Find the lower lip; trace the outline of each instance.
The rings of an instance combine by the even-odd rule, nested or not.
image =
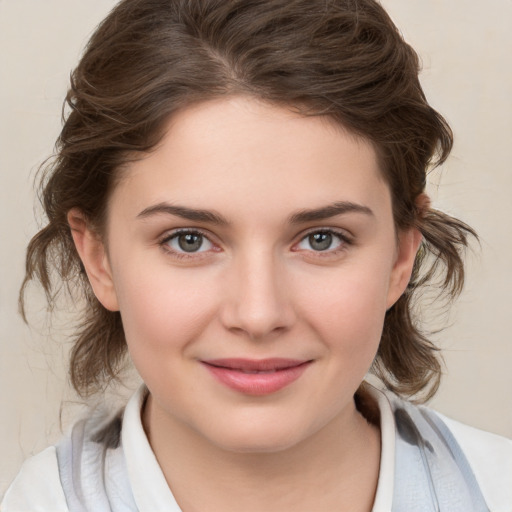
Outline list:
[[[256,396],[267,395],[279,391],[299,378],[304,372],[311,362],[309,361],[299,365],[278,370],[274,372],[264,373],[248,373],[234,369],[215,366],[204,363],[203,364],[218,381],[230,388],[236,391],[246,394]]]

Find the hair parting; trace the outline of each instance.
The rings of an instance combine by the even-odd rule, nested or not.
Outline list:
[[[346,130],[371,142],[377,152],[382,173],[391,190],[394,218],[397,229],[418,228],[424,237],[407,291],[387,313],[381,343],[372,369],[391,389],[402,395],[431,397],[438,388],[442,371],[438,350],[423,331],[412,309],[423,288],[438,282],[439,290],[452,299],[462,290],[464,279],[463,251],[475,233],[467,224],[427,206],[418,209],[416,202],[424,191],[428,171],[447,160],[454,136],[444,118],[428,104],[418,78],[419,60],[377,0],[122,0],[95,30],[72,77],[67,96],[63,128],[56,145],[56,156],[44,164],[40,182],[41,202],[48,223],[32,238],[27,250],[26,273],[20,292],[20,309],[25,319],[25,294],[29,281],[40,281],[52,310],[64,286],[76,299],[80,321],[70,359],[70,378],[75,389],[84,397],[101,389],[123,368],[126,346],[120,313],[106,310],[95,298],[73,243],[67,215],[72,208],[77,208],[102,237],[110,194],[122,176],[125,162],[153,149],[161,139],[166,121],[177,111],[196,103],[230,95],[247,95],[271,104],[285,105],[306,115],[326,116]]]

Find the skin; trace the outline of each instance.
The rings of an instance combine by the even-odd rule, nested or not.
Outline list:
[[[130,356],[151,393],[142,416],[148,438],[173,493],[183,511],[371,510],[378,479],[380,440],[378,429],[367,422],[355,407],[353,397],[376,355],[386,310],[401,296],[408,282],[421,236],[416,230],[395,232],[389,188],[382,177],[372,145],[320,117],[303,117],[288,109],[241,96],[202,103],[181,111],[170,120],[166,136],[154,151],[129,165],[110,199],[105,241],[98,238],[77,209],[68,215],[75,242],[96,295],[106,308],[121,311]],[[200,361],[235,357],[257,360],[276,356],[311,361],[301,377],[281,390],[260,397],[234,391],[214,378]],[[176,229],[192,230],[204,236],[200,249],[192,253],[181,250]],[[186,219],[168,206],[204,210],[222,218],[222,224],[204,218]],[[331,236],[331,244],[323,251],[309,236],[314,233]],[[316,218],[301,214],[306,211],[316,211]]]

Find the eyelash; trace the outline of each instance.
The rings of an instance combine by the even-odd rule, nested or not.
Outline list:
[[[213,252],[220,252],[218,245],[213,242],[209,236],[200,230],[196,229],[191,229],[183,228],[171,232],[164,235],[158,242],[162,249],[167,253],[178,259],[196,259],[211,251],[205,251],[193,252],[179,251],[172,249],[169,245],[170,240],[177,239],[180,235],[197,235],[208,241],[215,248]],[[327,249],[323,251],[303,250],[315,254],[316,257],[325,257],[334,256],[347,249],[347,247],[353,244],[352,238],[343,231],[331,228],[316,228],[302,234],[298,242],[294,243],[292,247],[292,251],[297,252],[302,252],[301,249],[294,248],[312,235],[320,234],[325,235],[331,235],[339,239],[341,245],[334,249]]]
[[[158,242],[162,249],[176,259],[196,259],[204,255],[208,251],[192,252],[188,253],[185,251],[178,251],[173,249],[169,246],[169,242],[177,238],[182,235],[197,235],[208,241],[214,247],[219,247],[211,239],[209,236],[200,230],[183,228],[174,231],[170,233],[165,234],[163,238]],[[219,248],[214,251],[219,253]]]
[[[300,239],[293,247],[297,246],[312,235],[322,234],[323,235],[331,235],[339,239],[340,243],[338,247],[334,249],[327,249],[323,251],[305,250],[306,252],[314,254],[317,257],[329,257],[336,256],[347,249],[347,247],[353,244],[353,239],[344,231],[332,228],[314,228],[303,234]],[[301,252],[301,249],[291,249],[297,252]]]

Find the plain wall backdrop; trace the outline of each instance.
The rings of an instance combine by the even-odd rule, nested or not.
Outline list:
[[[440,390],[431,405],[447,415],[475,426],[512,437],[512,346],[509,322],[511,316],[512,192],[512,139],[511,0],[401,0],[383,0],[383,4],[423,60],[422,82],[430,103],[445,116],[455,132],[455,146],[449,162],[429,177],[429,189],[435,206],[464,220],[477,229],[482,242],[469,257],[467,286],[449,316],[441,315],[430,306],[423,308],[435,327],[446,323],[450,325],[436,336],[446,361],[446,374]],[[109,0],[0,0],[0,409],[0,496],[16,473],[24,459],[56,441],[76,410],[66,378],[65,360],[70,330],[63,318],[56,322],[50,339],[41,293],[31,287],[30,312],[32,327],[25,326],[17,313],[17,293],[23,277],[25,247],[37,226],[34,214],[33,178],[39,164],[50,155],[60,128],[60,113],[70,74],[90,33],[116,2]]]

